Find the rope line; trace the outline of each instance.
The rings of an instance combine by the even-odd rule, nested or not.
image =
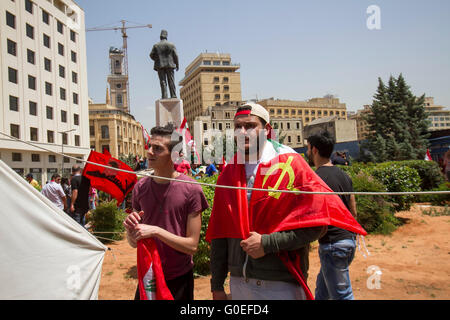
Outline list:
[[[177,181],[183,183],[194,184],[216,188],[232,189],[271,192],[290,193],[298,195],[305,194],[315,194],[330,195],[334,194],[339,195],[411,195],[436,194],[450,194],[450,190],[444,191],[418,191],[396,192],[327,192],[305,191],[297,191],[287,190],[241,187],[213,184],[203,182],[180,180],[173,178],[158,176],[148,173],[137,172],[116,168],[81,159],[61,153],[53,151],[26,141],[13,137],[4,133],[0,132],[0,134],[10,138],[10,139],[18,141],[53,154],[59,155],[78,161],[114,170],[126,173],[134,174],[138,176],[155,178],[170,181]]]

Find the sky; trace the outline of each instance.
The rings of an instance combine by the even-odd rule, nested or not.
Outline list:
[[[180,87],[178,83],[184,76],[185,68],[202,52],[229,53],[233,62],[240,65],[242,100],[270,98],[297,100],[305,100],[330,94],[336,95],[349,111],[355,111],[371,103],[377,88],[379,76],[386,83],[391,75],[395,77],[402,73],[413,94],[434,97],[435,104],[450,107],[450,0],[339,0],[291,0],[244,0],[210,1],[196,0],[187,1],[171,0],[158,1],[150,0],[75,0],[84,11],[86,28],[122,26],[120,20],[127,20],[127,26],[152,24],[152,28],[136,28],[127,30],[130,90],[130,113],[148,129],[155,125],[155,102],[161,95],[158,77],[149,56],[152,46],[159,41],[161,28],[168,30],[168,40],[176,45],[181,69],[175,73],[178,98]],[[109,47],[121,47],[122,39],[120,30],[86,32],[89,96],[97,103],[104,103],[109,71]],[[373,10],[366,11],[372,4],[379,8],[378,21]],[[379,21],[379,29],[368,29],[368,20],[370,26]]]

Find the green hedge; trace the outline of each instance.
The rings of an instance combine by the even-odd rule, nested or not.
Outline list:
[[[123,223],[127,215],[124,211],[118,208],[116,200],[111,201],[105,201],[100,203],[95,210],[92,211],[90,216],[88,220],[92,226],[93,231],[95,235],[101,237],[99,240],[105,243],[110,241],[101,238],[105,238],[113,240],[122,240],[124,237],[124,233],[125,229]],[[95,232],[101,232],[97,234]]]
[[[202,213],[202,223],[199,242],[198,249],[196,253],[193,258],[194,262],[194,274],[199,275],[206,275],[210,273],[210,245],[205,239],[206,232],[208,225],[213,205],[214,196],[215,188],[207,186],[202,186],[204,193],[210,207]],[[197,181],[205,183],[216,184],[217,182],[218,175],[215,175],[211,177],[204,177]]]

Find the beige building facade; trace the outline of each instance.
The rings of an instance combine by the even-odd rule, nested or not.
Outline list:
[[[272,120],[279,118],[300,119],[305,126],[317,119],[332,116],[336,116],[340,119],[347,119],[347,111],[345,103],[341,103],[338,98],[314,98],[304,101],[284,100],[270,98],[256,101],[267,109]]]
[[[357,131],[357,137],[359,141],[364,140],[369,136],[370,132],[368,124],[364,119],[364,116],[368,116],[366,115],[371,112],[371,106],[369,105],[364,105],[362,110],[357,110],[356,114],[349,115],[349,119],[354,120],[356,121]]]
[[[336,116],[327,117],[319,119],[312,121],[309,125],[305,126],[304,130],[304,134],[305,138],[323,131],[327,131],[334,138],[336,143],[348,142],[357,140],[357,131],[356,120],[351,120],[339,119],[339,117],[335,115]]]
[[[425,97],[425,110],[429,115],[428,119],[431,123],[429,129],[430,131],[443,130],[450,129],[450,110],[442,106],[434,104],[434,97]]]
[[[15,140],[0,136],[0,159],[21,175],[31,172],[40,183],[50,180],[52,173],[64,171],[67,176],[71,166],[80,161],[63,157],[54,153],[62,153],[84,160],[89,153],[89,127],[86,48],[84,12],[73,0],[2,0],[0,4],[0,69],[1,73],[0,90],[0,131],[16,138],[50,150],[53,154]]]
[[[89,120],[90,142],[90,148],[98,152],[102,152],[106,148],[114,158],[131,155],[142,157],[146,157],[145,145],[141,125],[129,112],[128,93],[128,77],[124,71],[124,54],[123,50],[115,48],[110,48],[109,52],[110,66],[110,74],[107,78],[108,86],[106,90],[106,103],[97,104],[89,103]]]
[[[232,63],[230,54],[222,53],[201,53],[188,66],[185,71],[185,76],[179,83],[181,87],[180,92],[180,97],[183,101],[184,115],[188,122],[189,128],[194,128],[193,123],[196,117],[201,115],[210,107],[236,105],[240,104],[241,100],[241,86],[240,73],[236,71],[240,68],[239,64]]]

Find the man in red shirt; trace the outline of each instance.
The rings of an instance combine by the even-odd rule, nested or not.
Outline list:
[[[192,256],[196,252],[199,240],[201,227],[201,212],[208,208],[208,204],[202,190],[201,186],[184,182],[195,180],[174,170],[174,166],[171,155],[173,148],[181,141],[180,137],[174,130],[173,126],[169,125],[164,127],[156,127],[151,130],[151,140],[148,151],[149,166],[154,169],[154,175],[160,177],[173,178],[177,180],[171,181],[158,178],[146,177],[139,180],[133,189],[132,198],[133,212],[123,221],[127,232],[128,243],[133,247],[137,247],[137,241],[147,238],[153,238],[156,244],[160,258],[166,283],[175,300],[193,300],[193,261]],[[139,299],[139,291],[137,290],[135,298]],[[174,142],[172,136],[177,136]]]
[[[186,175],[190,172],[191,167],[189,163],[185,158],[184,160],[184,155],[183,151],[181,151],[179,152],[179,156],[177,159],[174,164],[174,168],[177,172],[182,173]]]

